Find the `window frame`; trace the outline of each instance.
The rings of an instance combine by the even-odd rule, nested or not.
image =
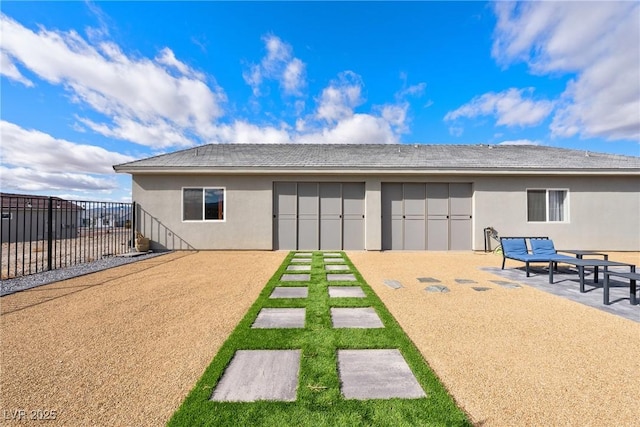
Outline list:
[[[570,205],[569,201],[570,197],[570,192],[568,188],[539,188],[527,188],[525,194],[526,214],[527,218],[526,219],[528,224],[565,224],[570,223]],[[545,219],[542,221],[535,221],[529,220],[529,191],[545,191]],[[550,191],[561,191],[565,192],[565,196],[563,204],[563,209],[564,219],[560,221],[551,220],[549,219],[550,197]]]
[[[11,221],[13,218],[13,212],[4,212],[4,210],[1,214],[1,219],[4,220]]]
[[[226,215],[227,201],[227,196],[226,187],[218,186],[185,186],[181,188],[181,219],[183,223],[222,223],[226,222],[227,214]],[[185,201],[184,196],[186,189],[193,190],[202,190],[202,219],[185,219],[184,204]],[[206,207],[205,198],[206,190],[222,190],[222,200],[223,204],[222,208],[222,219],[205,219]]]

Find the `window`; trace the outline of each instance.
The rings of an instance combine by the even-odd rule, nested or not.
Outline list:
[[[529,222],[564,222],[568,221],[568,198],[567,200],[568,190],[533,189],[527,191],[527,213]]]
[[[4,220],[11,220],[12,218],[12,213],[8,212],[2,212],[1,215],[1,219]]]
[[[224,188],[183,188],[183,221],[220,221],[224,220]]]

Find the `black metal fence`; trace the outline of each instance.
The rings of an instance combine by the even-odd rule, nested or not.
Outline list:
[[[1,198],[1,213],[0,232],[2,239],[2,247],[0,251],[2,280],[80,264],[128,252],[132,246],[135,238],[134,231],[135,204],[125,203],[90,201],[71,201],[53,197],[13,195],[3,194]]]

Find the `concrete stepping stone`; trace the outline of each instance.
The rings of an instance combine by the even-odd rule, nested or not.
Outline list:
[[[269,297],[270,299],[293,298],[307,298],[308,294],[308,287],[275,287],[272,293]]]
[[[295,258],[295,257],[291,259],[291,263],[311,263],[312,261],[312,259],[310,258]]]
[[[344,263],[344,259],[340,257],[341,258],[324,258],[324,260],[323,260],[325,264],[333,263],[334,264],[340,263],[340,264]]]
[[[281,278],[281,281],[285,282],[290,281],[310,281],[310,274],[283,274]]]
[[[330,281],[356,281],[355,275],[351,273],[346,273],[348,274],[327,274],[327,280]]]
[[[429,277],[422,277],[416,279],[421,283],[440,283],[441,281],[437,279]]]
[[[367,297],[361,287],[357,286],[328,286],[329,296],[332,298],[362,298]]]
[[[363,308],[331,308],[332,324],[334,328],[384,328],[383,324],[373,307],[365,307]]]
[[[289,265],[286,270],[289,271],[311,271],[311,265]]]
[[[252,326],[252,328],[259,329],[284,328],[304,328],[305,324],[305,308],[262,308]]]
[[[398,289],[403,288],[403,286],[399,281],[395,280],[384,279],[384,284],[393,289]]]
[[[303,257],[308,258],[312,257],[312,253],[310,252],[299,252],[294,254],[294,257]]]
[[[445,286],[439,285],[432,285],[425,288],[424,289],[425,291],[430,292],[436,292],[445,293],[450,292],[449,288]]]
[[[497,280],[491,280],[491,282],[497,284],[502,287],[509,289],[512,289],[521,288],[521,286],[519,284],[507,281]]]
[[[344,265],[332,264],[330,265],[326,265],[325,268],[326,271],[335,271],[348,270],[350,269],[348,265]]]
[[[455,282],[461,284],[473,284],[477,283],[476,281],[469,279],[455,279]]]
[[[395,349],[364,349],[362,350],[338,350],[338,367],[342,394],[347,399],[355,399],[359,400],[374,399],[407,398],[418,398],[427,397],[399,350]]]
[[[475,290],[476,291],[477,291],[481,292],[491,290],[491,288],[487,287],[473,287],[471,288]]]
[[[341,253],[335,252],[326,252],[322,254],[324,255],[322,256],[327,257],[341,257],[342,255]]]
[[[301,354],[301,350],[238,350],[227,367],[222,377],[216,386],[210,400],[217,401],[240,402],[252,402],[261,400],[278,401],[295,401],[296,397]]]

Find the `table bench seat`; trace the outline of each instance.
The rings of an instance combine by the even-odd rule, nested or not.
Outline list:
[[[634,305],[638,304],[636,293],[636,283],[640,278],[640,274],[635,272],[631,272],[627,273],[625,272],[607,271],[604,274],[604,281],[603,285],[604,291],[603,302],[606,306],[610,304],[609,297],[609,277],[615,277],[629,279],[630,287],[630,304]]]

